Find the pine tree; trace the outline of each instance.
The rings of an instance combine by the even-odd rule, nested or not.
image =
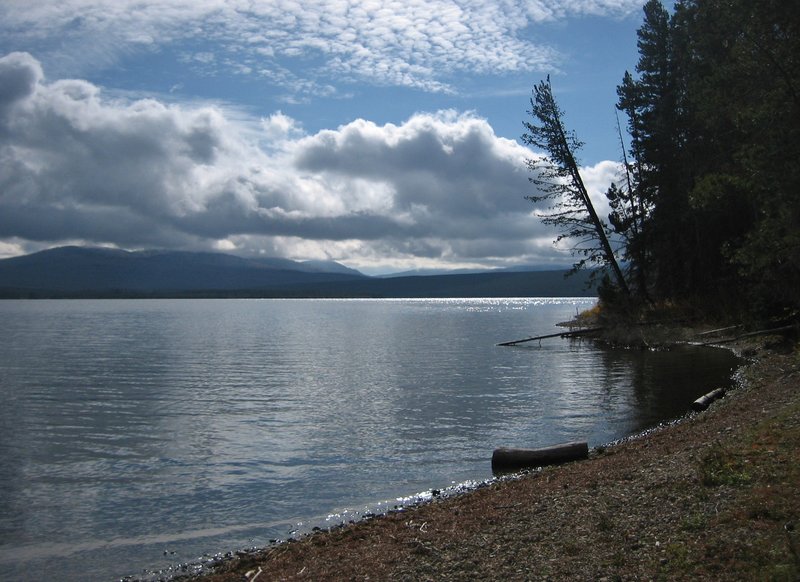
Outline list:
[[[574,133],[566,130],[563,123],[563,112],[555,102],[549,77],[534,87],[530,113],[535,123],[523,122],[528,132],[522,136],[522,142],[547,151],[546,157],[527,159],[527,167],[536,175],[530,179],[540,193],[526,198],[536,203],[544,201],[552,203],[548,213],[541,215],[544,223],[557,227],[560,231],[556,240],[570,239],[574,242],[573,252],[584,257],[574,265],[575,271],[589,264],[604,265],[612,270],[616,284],[626,297],[630,295],[627,283],[614,254],[606,232],[606,226],[597,214],[581,176],[575,153],[583,146]]]
[[[797,162],[800,157],[800,9],[799,3],[767,0],[756,3],[739,0],[697,0],[686,3],[692,16],[687,27],[693,56],[690,91],[693,106],[698,110],[696,131],[702,143],[705,166],[700,171],[691,195],[692,206],[697,211],[712,215],[719,234],[720,255],[729,270],[728,277],[745,294],[743,298],[767,311],[783,308],[800,309],[800,169]]]
[[[609,190],[614,210],[622,205],[631,210],[632,196],[643,204],[641,231],[634,228],[629,212],[610,218],[615,229],[626,233],[627,255],[660,298],[706,305],[746,305],[748,310],[800,309],[800,129],[800,3],[777,0],[677,0],[672,17],[656,0],[649,0],[644,7],[644,21],[638,33],[639,60],[635,78],[627,72],[618,90],[618,109],[627,115],[630,147],[625,165],[631,176],[627,190]]]

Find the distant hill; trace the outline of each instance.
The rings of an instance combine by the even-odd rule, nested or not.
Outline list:
[[[301,263],[284,259],[249,259],[221,253],[200,252],[146,251],[133,252],[111,249],[75,247],[61,247],[29,255],[0,260],[0,294],[7,296],[30,294],[52,296],[92,296],[224,292],[295,285],[317,284],[365,278],[363,274],[335,263]]]
[[[565,271],[515,272],[494,271],[477,274],[396,277],[388,279],[370,277],[335,262],[325,261],[298,262],[279,258],[245,258],[222,253],[163,251],[143,251],[131,252],[113,249],[77,247],[61,247],[23,256],[0,260],[0,298],[147,297],[481,297],[536,296],[593,296],[595,291],[586,289],[586,273],[565,279]]]

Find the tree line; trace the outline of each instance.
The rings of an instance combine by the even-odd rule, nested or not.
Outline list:
[[[549,78],[535,86],[523,142],[543,149],[547,156],[527,161],[538,193],[531,200],[551,202],[542,218],[559,229],[559,238],[570,238],[580,259],[574,267],[601,266],[608,272],[601,295],[607,299],[642,304],[675,304],[719,312],[744,311],[755,315],[795,313],[800,309],[800,3],[777,0],[677,0],[671,14],[658,0],[645,3],[643,22],[636,35],[639,57],[635,72],[625,72],[617,89],[621,166],[620,180],[610,186],[606,194],[612,212],[606,217],[598,217],[580,177],[576,155],[582,144],[564,125],[564,117],[555,100]]]

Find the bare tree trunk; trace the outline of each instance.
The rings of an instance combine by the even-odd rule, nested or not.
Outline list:
[[[578,166],[569,145],[560,120],[558,120],[559,138],[563,146],[568,170],[575,186],[578,190],[595,229],[597,236],[602,248],[606,260],[612,267],[617,283],[627,297],[631,295],[627,282],[614,254],[602,223],[597,214],[581,176]]]

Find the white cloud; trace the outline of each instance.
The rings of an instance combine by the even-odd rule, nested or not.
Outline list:
[[[106,66],[131,51],[152,50],[193,39],[214,42],[215,52],[203,48],[182,58],[197,66],[220,67],[224,62],[223,54],[236,55],[236,66],[241,74],[260,75],[291,90],[294,100],[351,80],[389,86],[413,87],[434,92],[450,91],[453,75],[466,73],[482,75],[557,69],[560,58],[555,49],[534,41],[529,29],[536,24],[582,15],[621,16],[639,10],[642,0],[506,0],[488,3],[482,0],[311,0],[256,2],[237,0],[48,0],[32,3],[7,2],[0,6],[0,32],[20,48],[35,42],[37,48],[52,46],[53,59],[73,74],[82,72],[74,63],[83,63],[86,70]]]
[[[70,240],[127,247],[213,248],[303,258],[336,258],[357,266],[375,265],[380,261],[404,267],[448,263],[453,265],[498,264],[511,261],[544,262],[553,260],[570,261],[548,244],[554,235],[533,216],[534,207],[523,198],[531,189],[523,160],[534,154],[516,142],[496,136],[488,122],[472,114],[452,111],[416,114],[402,124],[377,125],[364,119],[308,136],[296,121],[280,112],[248,126],[218,108],[167,105],[151,98],[129,101],[106,99],[99,87],[82,80],[45,81],[39,63],[28,54],[17,53],[0,58],[0,237],[5,242],[0,252],[9,252],[27,245],[57,244]],[[586,179],[595,196],[603,193],[616,165],[604,162],[586,170]]]
[[[4,241],[0,240],[0,259],[10,258],[18,255],[25,254],[26,250],[21,241],[13,241],[15,240]]]
[[[268,142],[271,143],[281,143],[287,140],[299,137],[303,135],[302,128],[297,121],[288,116],[284,115],[281,111],[277,111],[267,118],[261,120],[261,127]]]
[[[614,182],[619,183],[622,177],[622,166],[620,163],[611,161],[603,161],[591,166],[581,168],[581,174],[593,204],[598,214],[602,219],[606,220],[610,211],[608,200],[605,195],[611,183]]]

